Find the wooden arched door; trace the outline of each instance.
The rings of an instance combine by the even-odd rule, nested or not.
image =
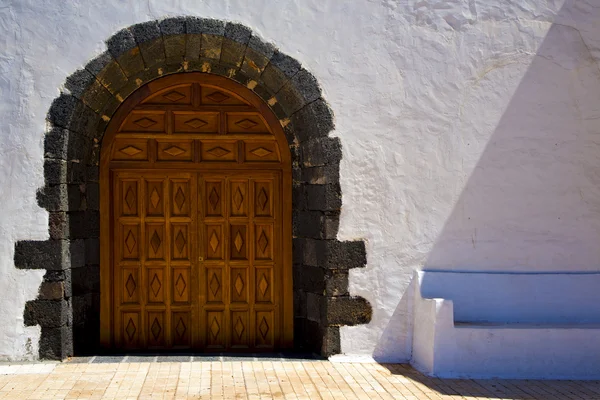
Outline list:
[[[209,351],[254,351],[290,347],[293,335],[291,253],[291,168],[289,148],[279,122],[264,102],[250,90],[229,79],[208,74],[184,73],[158,79],[140,88],[123,103],[111,121],[102,144],[101,168],[101,340],[103,345],[119,349],[193,349]]]

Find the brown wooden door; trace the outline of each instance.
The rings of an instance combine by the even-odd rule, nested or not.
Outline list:
[[[258,98],[227,79],[195,74],[162,78],[143,88],[124,103],[111,123],[102,148],[101,191],[101,338],[104,345],[120,349],[193,349],[207,351],[265,351],[292,346],[291,223],[291,174],[288,149],[280,144],[285,140],[280,124]]]
[[[117,171],[114,178],[115,252],[114,292],[116,297],[115,317],[116,347],[123,348],[161,349],[174,348],[198,348],[217,351],[236,349],[274,349],[279,335],[279,298],[281,294],[281,248],[282,226],[281,221],[280,174],[276,172],[230,172],[208,173],[156,171]]]

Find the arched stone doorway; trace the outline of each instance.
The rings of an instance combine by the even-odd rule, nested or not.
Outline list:
[[[348,273],[350,269],[364,267],[367,261],[363,241],[341,242],[336,239],[342,201],[339,180],[339,164],[342,156],[340,139],[327,136],[333,128],[333,117],[314,76],[293,59],[262,40],[241,24],[194,17],[179,17],[141,23],[121,30],[106,41],[107,50],[67,78],[64,92],[54,100],[47,116],[48,128],[44,138],[45,186],[38,191],[38,204],[49,212],[49,241],[18,241],[15,247],[15,267],[47,270],[37,299],[28,303],[24,313],[25,325],[41,325],[40,358],[62,358],[74,354],[98,353],[100,341],[100,265],[101,261],[99,172],[100,152],[106,129],[120,105],[142,86],[158,78],[177,73],[208,73],[221,76],[246,87],[262,100],[278,120],[285,135],[291,156],[292,187],[293,285],[294,348],[310,350],[327,355],[341,352],[339,326],[367,323],[371,317],[371,307],[365,299],[348,295]]]
[[[200,73],[180,73],[154,80],[134,92],[120,107],[109,123],[103,140],[100,164],[101,344],[118,349],[196,349],[208,351],[268,351],[292,347],[293,325],[291,206],[291,164],[289,148],[279,121],[261,99],[249,89],[224,77]]]

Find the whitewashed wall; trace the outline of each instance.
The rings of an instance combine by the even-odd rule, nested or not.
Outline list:
[[[375,312],[369,325],[342,328],[342,351],[349,353],[373,354],[382,359],[405,360],[410,357],[411,276],[414,269],[520,271],[592,271],[600,269],[600,6],[596,0],[376,0],[242,0],[168,1],[0,0],[0,266],[0,358],[31,358],[36,356],[40,329],[23,327],[24,302],[36,297],[43,272],[15,270],[12,258],[16,239],[47,239],[47,213],[36,205],[35,192],[43,183],[42,154],[46,112],[66,77],[104,49],[103,41],[121,28],[150,19],[183,14],[234,20],[246,25],[303,63],[317,77],[336,116],[336,132],[343,144],[342,178],[343,206],[339,240],[366,239],[369,266],[351,272],[351,292],[369,299]]]

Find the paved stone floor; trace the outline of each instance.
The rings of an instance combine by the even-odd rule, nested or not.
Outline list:
[[[426,377],[406,365],[388,364],[331,362],[310,357],[224,357],[219,355],[211,357],[176,356],[172,357],[138,356],[120,357],[95,357],[87,359],[77,359],[62,363],[0,364],[0,398],[5,399],[218,399],[444,399],[600,399],[600,381],[527,381],[505,380],[445,380]]]

